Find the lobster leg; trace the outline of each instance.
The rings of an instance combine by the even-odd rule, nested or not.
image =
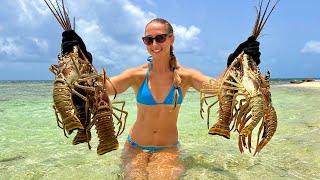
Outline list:
[[[120,118],[121,119],[122,119],[122,115],[123,113],[126,114],[126,118],[128,114],[125,110],[124,112],[125,101],[112,101],[112,105],[115,104],[121,104],[122,105],[120,109],[118,108],[114,108],[116,107],[112,106],[112,109],[115,109],[119,111],[120,113],[121,111]]]
[[[122,109],[119,109],[115,107],[112,107],[113,110],[117,110],[117,111],[121,112],[121,114],[119,118],[113,111],[114,118],[115,116],[116,118],[120,124],[119,130],[117,134],[117,137],[122,134],[125,128],[127,116],[128,116],[128,113]],[[123,119],[125,120],[122,121],[122,114],[126,114],[125,115]],[[120,130],[122,126],[123,123],[123,127],[121,131]]]
[[[53,104],[53,110],[54,108],[56,118],[57,124],[59,128],[63,129],[63,130],[65,137],[67,137],[68,139],[68,137],[64,128],[63,122],[59,119],[58,112],[55,106]]]
[[[237,117],[236,120],[235,131],[236,129],[239,133],[239,126],[241,125],[243,116],[246,116],[246,113],[244,112],[248,112],[250,111],[249,102],[246,102],[240,109]]]
[[[201,97],[200,102],[200,108],[201,106],[200,111],[200,115],[203,120],[204,118],[202,113],[204,112],[203,108],[203,104],[204,102],[207,106],[208,104],[206,100],[207,99],[213,97],[215,97],[215,95],[211,95],[209,96],[205,96]],[[215,101],[213,104],[213,105],[217,103],[219,101]]]
[[[265,113],[266,105],[264,99],[262,95],[259,95],[252,98],[252,101],[250,106],[252,110],[252,120],[245,128],[240,131],[240,135],[247,136],[254,128],[260,121],[263,116],[264,116],[266,112]]]
[[[216,101],[212,103],[212,104],[208,106],[207,111],[207,126],[209,130],[209,122],[210,112],[211,108],[219,101]]]

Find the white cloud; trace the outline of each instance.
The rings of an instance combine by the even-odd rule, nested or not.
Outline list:
[[[310,41],[308,41],[301,50],[302,53],[320,53],[320,41],[316,41],[312,40]]]
[[[79,34],[81,34],[83,39],[85,42],[88,50],[93,53],[94,63],[97,64],[101,64],[113,66],[117,66],[117,68],[124,68],[125,66],[136,65],[143,61],[143,57],[145,53],[142,46],[140,46],[137,44],[131,44],[116,40],[116,39],[111,36],[107,35],[102,29],[103,27],[99,26],[97,22],[93,20],[89,21],[82,19],[78,21],[79,27],[86,27],[79,30]],[[127,63],[123,63],[124,60]]]
[[[49,47],[48,42],[44,39],[42,39],[34,37],[24,37],[18,36],[14,37],[8,36],[10,37],[3,37],[5,38],[0,37],[0,56],[4,57],[0,59],[0,61],[3,60],[10,62],[35,62],[40,59],[36,58],[42,57],[46,52],[47,54]]]
[[[91,44],[93,49],[95,46],[99,46],[99,42],[104,42],[111,43],[112,39],[104,34],[101,27],[98,24],[95,20],[88,21],[83,19],[81,19],[77,22],[80,27],[84,27],[80,29],[79,28],[80,34],[83,34],[82,38],[85,39],[86,39],[86,44],[90,45]]]
[[[176,45],[175,46],[176,51],[185,52],[189,52],[198,51],[200,48],[200,42],[198,36],[199,32],[200,34],[200,30],[198,27],[191,25],[189,28],[184,26],[180,25],[173,24],[174,31],[176,39],[175,42]]]
[[[19,22],[24,23],[29,23],[36,24],[38,21],[40,16],[41,17],[49,14],[49,10],[46,6],[44,2],[39,0],[18,0],[18,8],[20,8],[20,14],[18,15],[19,17]]]
[[[124,10],[124,12],[128,13],[134,20],[135,21],[131,21],[136,25],[136,28],[140,29],[142,27],[151,19],[155,17],[156,16],[152,13],[147,13],[143,11],[138,7],[134,5],[130,2],[128,1],[124,1],[124,3],[122,7]]]
[[[38,48],[44,51],[47,51],[48,49],[48,42],[44,39],[40,39],[36,37],[32,37],[30,38],[33,43],[37,46],[38,46]]]
[[[19,16],[19,21],[22,22],[26,19],[31,20],[31,22],[33,18],[32,17],[31,13],[30,13],[26,3],[27,3],[26,1],[22,0],[18,0],[18,4],[20,9],[22,10]]]
[[[111,47],[115,46],[116,42],[113,38],[109,36],[104,34],[101,27],[97,24],[97,22],[93,20],[91,21],[87,21],[83,19],[78,20],[78,25],[85,28],[79,29],[79,34],[83,35],[82,36],[83,41],[84,40],[88,50],[92,52],[94,52],[94,59],[105,63],[107,62],[111,64],[113,64],[110,59],[110,58],[106,57],[108,50],[107,48],[111,48]]]
[[[156,3],[152,0],[145,0],[146,4],[151,5],[149,6],[155,7],[156,5]]]
[[[8,37],[6,38],[0,38],[0,54],[4,54],[6,55],[13,56],[17,54],[20,54],[22,50],[22,48],[19,44],[17,39],[15,38]]]
[[[181,37],[186,40],[191,40],[197,38],[196,36],[200,33],[200,29],[194,26],[193,25],[188,28],[180,25],[175,25],[175,24],[173,25],[176,33]]]

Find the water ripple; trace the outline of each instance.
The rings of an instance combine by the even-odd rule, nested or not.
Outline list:
[[[0,159],[0,163],[14,161],[22,159],[26,158],[25,157],[20,155],[15,156],[13,157]]]

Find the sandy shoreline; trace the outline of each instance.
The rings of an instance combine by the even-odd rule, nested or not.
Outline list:
[[[293,87],[306,88],[319,89],[320,91],[320,80],[314,80],[316,81],[308,82],[304,82],[297,84],[290,83],[286,84],[279,85],[277,86],[286,87]]]

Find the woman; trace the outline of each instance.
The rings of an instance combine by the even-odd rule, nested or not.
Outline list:
[[[177,126],[177,120],[181,104],[189,88],[191,87],[199,91],[203,82],[209,81],[210,77],[204,75],[193,69],[185,68],[178,64],[175,56],[173,52],[173,47],[175,38],[172,26],[167,20],[157,18],[150,21],[146,26],[143,41],[151,57],[150,62],[138,67],[129,69],[117,76],[110,79],[118,93],[121,93],[132,87],[135,93],[137,102],[137,117],[135,122],[129,133],[126,143],[125,142],[122,158],[122,162],[125,178],[130,179],[150,179],[155,178],[160,179],[178,179],[184,171],[184,167],[179,160],[179,146]],[[109,83],[107,88],[110,95],[115,93]],[[247,44],[240,49],[246,48]]]
[[[184,169],[182,165],[179,161],[178,152],[178,138],[177,123],[178,115],[183,98],[190,87],[200,90],[203,81],[209,81],[209,77],[203,75],[196,70],[184,68],[177,64],[177,60],[173,52],[173,46],[175,38],[173,33],[173,29],[170,23],[163,19],[158,18],[149,22],[145,28],[145,35],[143,39],[147,49],[152,58],[150,63],[147,63],[139,67],[127,70],[118,76],[110,78],[118,93],[122,93],[130,87],[132,87],[136,95],[137,105],[137,116],[136,121],[130,131],[123,153],[123,165],[125,177],[132,178],[142,178],[162,177],[166,179],[169,177],[176,179],[182,174]],[[108,90],[113,90],[109,86]],[[115,92],[108,92],[112,94]]]

